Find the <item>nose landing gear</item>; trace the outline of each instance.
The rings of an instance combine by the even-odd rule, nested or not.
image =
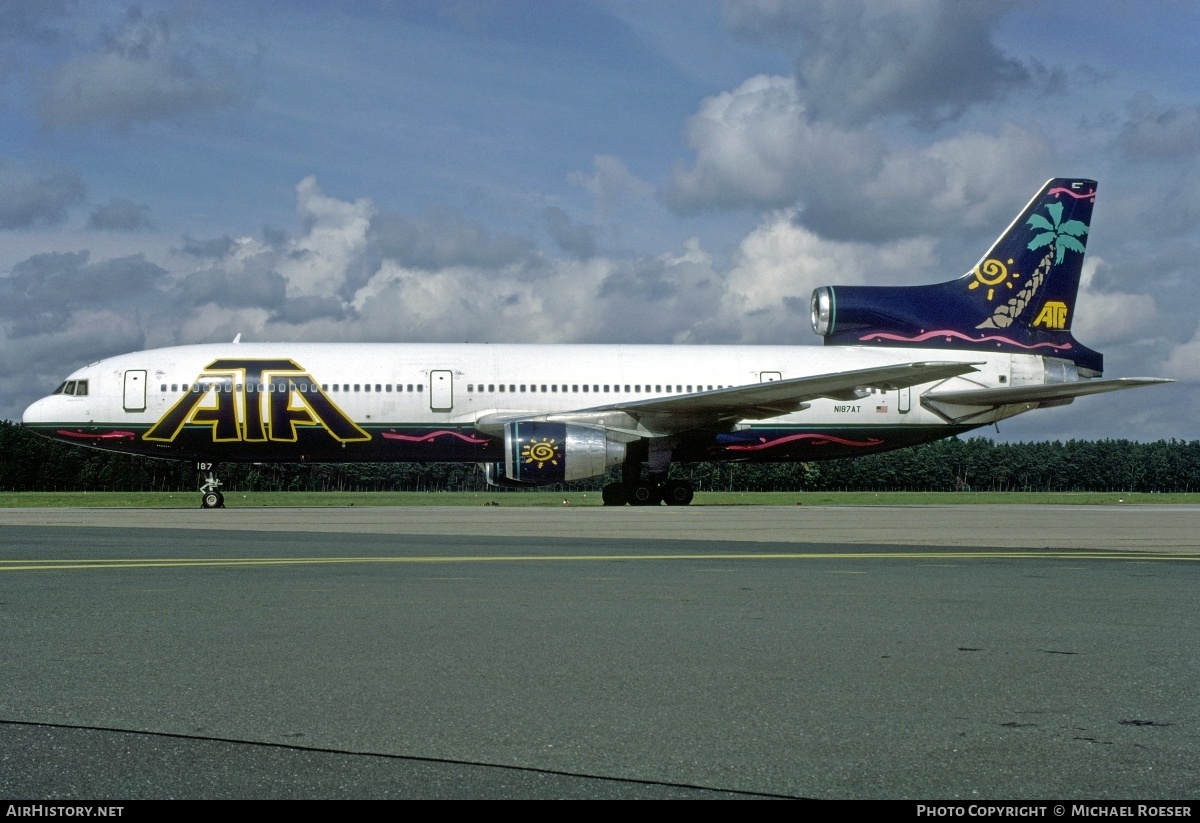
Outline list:
[[[201,496],[201,507],[206,509],[225,508],[223,495],[219,490],[222,483],[217,475],[216,464],[208,462],[197,462],[196,466],[198,477],[198,485]]]

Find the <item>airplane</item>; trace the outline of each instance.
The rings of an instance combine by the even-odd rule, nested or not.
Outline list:
[[[950,437],[1034,409],[1064,405],[1086,395],[1171,382],[1160,378],[1103,378],[1103,355],[1074,341],[1071,328],[1097,183],[1087,179],[1049,179],[970,272],[949,282],[915,286],[822,286],[811,295],[811,323],[825,346],[789,346],[241,343],[184,345],[107,358],[75,371],[53,392],[25,409],[22,425],[39,435],[82,446],[197,462],[204,508],[224,507],[216,465],[222,462],[473,462],[493,485],[534,486],[596,477],[619,465],[621,480],[602,487],[605,505],[688,505],[695,491],[687,480],[668,478],[671,464],[704,461],[810,461],[876,453]]]

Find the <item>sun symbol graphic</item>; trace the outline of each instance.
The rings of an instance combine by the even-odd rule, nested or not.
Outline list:
[[[1020,275],[1014,272],[1010,274],[1005,263],[995,259],[988,259],[974,269],[975,280],[967,287],[972,290],[982,285],[988,286],[987,299],[992,300],[994,296],[994,287],[1003,282],[1008,289],[1013,289],[1013,281],[1018,280]],[[1012,265],[1013,260],[1008,258],[1007,265]]]
[[[540,441],[532,442],[523,447],[521,455],[526,464],[537,463],[537,468],[542,469],[547,462],[557,466],[561,455],[554,439],[544,438]]]

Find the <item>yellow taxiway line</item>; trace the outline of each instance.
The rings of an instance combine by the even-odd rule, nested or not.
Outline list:
[[[853,560],[874,559],[885,560],[1023,560],[1200,561],[1200,552],[1185,552],[1073,551],[1051,550],[1046,551],[880,552],[812,553],[606,554],[572,555],[486,555],[379,557],[136,558],[116,559],[0,560],[0,572],[109,569],[289,566],[350,564],[441,564],[539,562],[581,562],[787,560]]]

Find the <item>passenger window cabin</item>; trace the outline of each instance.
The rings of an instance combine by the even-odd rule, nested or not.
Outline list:
[[[495,384],[471,383],[466,385],[467,393],[579,393],[672,394],[694,393],[726,389],[726,385],[674,384],[547,384],[525,383]],[[219,381],[190,384],[161,384],[160,392],[173,392],[204,392],[209,391],[245,393],[280,392],[297,390],[303,393],[310,391],[310,384],[287,381],[270,381],[260,385],[252,383],[245,384]],[[423,392],[424,384],[387,383],[325,384],[312,383],[311,390],[337,393],[360,392],[390,393]],[[53,393],[77,396],[87,395],[87,381],[65,381]]]

